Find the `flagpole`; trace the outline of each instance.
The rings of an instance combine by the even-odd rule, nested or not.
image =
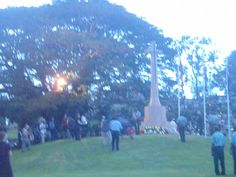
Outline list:
[[[203,104],[204,118],[204,136],[206,139],[207,135],[206,120],[206,93],[205,89],[206,83],[205,84],[206,80],[206,67],[204,62],[204,74],[203,78],[204,76],[203,83]]]
[[[228,67],[228,59],[227,57],[226,70],[226,90],[227,94],[226,92],[227,100],[227,112],[228,126],[228,130],[229,140],[231,137],[231,132],[230,128],[231,130],[230,119],[230,106],[229,91],[229,82]]]
[[[178,89],[178,119],[180,116],[180,110],[181,112],[180,107],[180,64],[181,60],[179,57],[179,64],[177,66],[177,75]]]

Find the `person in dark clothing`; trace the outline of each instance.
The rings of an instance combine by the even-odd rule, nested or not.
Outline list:
[[[0,134],[0,177],[13,177],[12,167],[11,166],[10,159],[11,151],[10,146],[6,141],[7,137],[5,132],[1,131]]]
[[[186,141],[185,136],[185,130],[187,126],[187,119],[183,116],[179,116],[181,117],[178,117],[177,121],[178,129],[180,136],[180,138],[181,142],[185,142]]]
[[[132,119],[131,120],[133,125],[135,129],[135,134],[139,134],[140,132],[140,124],[141,116],[141,112],[137,110],[138,111],[133,111],[132,115]]]
[[[82,124],[80,120],[80,115],[78,112],[77,117],[75,124],[75,140],[81,140],[81,128]]]
[[[120,122],[121,121],[119,121],[115,118],[114,117],[110,123],[110,128],[112,136],[112,150],[115,150],[116,147],[116,150],[119,150],[119,138],[120,132],[123,128]]]
[[[54,117],[52,117],[49,122],[48,125],[49,130],[51,134],[51,138],[52,140],[56,140],[57,138],[57,131],[55,123]]]
[[[225,175],[225,169],[224,154],[225,136],[223,134],[220,130],[220,125],[218,125],[215,127],[215,131],[212,136],[211,142],[212,146],[211,149],[214,162],[214,167],[216,176],[217,175]],[[218,163],[220,160],[221,169],[221,173],[219,172],[219,168]]]
[[[17,133],[18,139],[18,148],[20,149],[22,146],[22,133],[20,127],[18,130],[18,135]]]
[[[231,154],[233,158],[234,170],[234,175],[236,175],[236,126],[234,126],[234,130],[231,136]]]
[[[76,124],[75,120],[71,117],[69,117],[68,129],[70,133],[71,138],[75,138],[75,125],[76,127],[75,123]]]

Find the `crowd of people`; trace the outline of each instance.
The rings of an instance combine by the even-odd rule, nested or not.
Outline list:
[[[26,124],[22,127],[18,129],[18,140],[17,147],[23,151],[30,150],[32,144],[37,144],[44,143],[48,141],[53,141],[59,139],[64,139],[71,138],[77,140],[81,140],[81,138],[91,136],[91,129],[89,126],[89,122],[86,116],[78,113],[74,118],[65,114],[60,123],[56,122],[54,118],[46,119],[43,117],[39,117],[36,123],[33,125]],[[138,111],[134,112],[132,118],[128,120],[122,116],[118,115],[113,116],[122,124],[122,129],[119,130],[120,134],[124,134],[129,135],[132,140],[135,135],[140,133],[141,113]],[[104,144],[110,144],[112,141],[112,134],[114,135],[111,130],[111,125],[113,118],[110,118],[103,115],[101,121],[98,134],[102,136],[104,140],[103,139]]]
[[[29,124],[26,124],[18,130],[18,148],[21,148],[23,152],[24,151],[29,150],[32,144],[35,144],[44,143],[47,141],[51,141],[59,139],[73,138],[80,141],[81,137],[86,137],[88,134],[88,123],[87,118],[83,115],[77,114],[76,120],[65,114],[60,125],[56,124],[55,120],[52,116],[48,121],[44,118],[42,117],[38,118],[38,120],[34,126],[30,126]]]
[[[83,115],[77,114],[77,119],[73,119],[65,114],[62,120],[61,125],[61,131],[59,132],[55,123],[54,117],[47,121],[42,117],[39,118],[36,124],[33,128],[26,124],[18,130],[18,144],[19,148],[23,151],[30,150],[31,144],[40,143],[45,143],[46,141],[55,140],[59,138],[73,138],[79,141],[82,137],[87,135],[88,126],[88,122],[87,118]],[[119,138],[122,133],[128,134],[133,140],[134,135],[140,131],[135,128],[140,126],[139,119],[140,119],[139,114],[134,114],[130,122],[122,123],[123,117],[116,116],[110,119],[104,116],[102,118],[100,127],[101,129],[101,134],[104,139],[103,142],[105,144],[111,144],[113,151],[118,151],[120,149],[119,142]],[[10,161],[11,151],[11,147],[8,140],[7,135],[5,131],[0,131],[0,177],[13,177],[13,174]]]
[[[224,150],[226,140],[226,136],[228,131],[227,127],[222,119],[216,115],[209,115],[208,120],[208,134],[211,135],[211,154],[213,158],[214,169],[215,175],[226,175],[225,161]],[[233,159],[234,175],[236,175],[236,125],[234,121],[233,123],[233,132],[230,138],[231,142],[230,149],[230,154],[232,155]],[[176,122],[178,127],[178,131],[180,136],[180,140],[181,142],[185,142],[186,141],[185,136],[185,132],[187,129],[188,124],[187,119],[183,116],[178,117],[178,118]]]
[[[19,146],[22,151],[30,150],[31,144],[40,143],[44,143],[47,141],[55,140],[61,138],[74,138],[75,140],[79,140],[83,137],[86,137],[88,134],[88,121],[85,115],[77,114],[76,119],[73,119],[65,114],[61,122],[59,131],[58,124],[57,126],[53,117],[47,121],[45,118],[41,117],[38,120],[35,127],[31,127],[26,123],[18,132],[18,136]],[[120,135],[124,134],[129,135],[132,140],[135,135],[140,133],[140,126],[142,118],[140,112],[136,111],[138,112],[133,112],[132,117],[129,121],[117,115],[110,118],[102,116],[100,127],[101,131],[101,135],[103,138],[103,143],[106,145],[111,145],[112,151],[120,151]],[[208,118],[208,127],[209,135],[212,135],[211,142],[211,150],[213,158],[215,173],[217,175],[225,175],[226,173],[224,157],[224,153],[225,139],[226,134],[224,132],[225,126],[222,121],[218,116],[214,115],[210,115]],[[0,177],[6,177],[3,175],[7,174],[7,177],[13,177],[10,162],[11,147],[9,145],[5,131],[0,131]],[[180,116],[174,121],[172,121],[176,127],[176,132],[179,132],[180,142],[186,142],[186,138],[185,134],[188,130],[189,123],[186,117]],[[231,137],[231,147],[230,151],[232,155],[233,159],[234,169],[234,174],[236,174],[236,124],[232,124],[234,125],[234,129],[233,133]]]
[[[101,131],[101,135],[103,138],[103,144],[112,144],[112,148],[114,151],[116,145],[117,148],[116,149],[119,149],[119,136],[117,135],[121,135],[123,134],[127,135],[132,139],[134,139],[134,136],[140,134],[140,127],[142,119],[143,119],[140,112],[137,110],[132,113],[132,116],[130,120],[128,120],[119,115],[112,116],[114,117],[113,118],[109,118],[105,116],[102,116],[101,125],[100,124]]]

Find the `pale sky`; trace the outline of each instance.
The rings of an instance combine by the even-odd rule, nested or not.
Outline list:
[[[111,2],[115,2],[124,5],[127,9],[127,10],[140,16],[145,18],[148,22],[157,26],[162,29],[165,35],[173,38],[177,38],[183,35],[187,35],[204,37],[210,37],[216,45],[217,49],[218,47],[224,55],[229,55],[230,51],[236,48],[236,25],[235,21],[236,13],[235,6],[236,8],[236,0],[110,0]]]
[[[108,1],[122,5],[130,12],[135,14],[140,17],[143,17],[147,21],[163,30],[163,32],[166,36],[174,38],[178,38],[183,35],[200,36],[210,37],[215,44],[217,49],[218,49],[222,52],[223,56],[228,56],[230,53],[230,51],[236,49],[236,25],[235,21],[236,13],[235,6],[236,8],[236,0],[110,0]],[[51,3],[51,0],[0,0],[0,8],[5,8],[8,6],[38,6],[42,5],[46,3]]]

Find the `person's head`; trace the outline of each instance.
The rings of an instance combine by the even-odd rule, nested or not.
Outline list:
[[[118,118],[119,117],[116,116],[112,117],[112,120],[118,120]]]
[[[5,132],[4,131],[0,131],[0,142],[2,142],[6,141],[7,137]]]

